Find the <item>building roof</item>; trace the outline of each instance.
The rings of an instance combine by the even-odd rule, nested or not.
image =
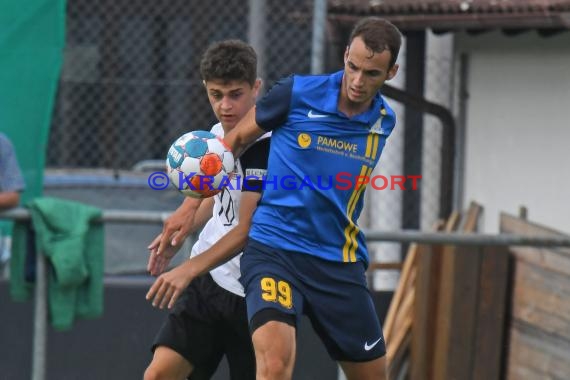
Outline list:
[[[555,31],[570,30],[570,0],[409,0],[329,0],[329,15],[332,20],[352,22],[363,16],[374,15],[387,18],[404,31],[417,30],[430,28],[437,32],[456,31],[461,30],[476,31],[499,28],[508,31],[522,31],[530,29],[537,29],[546,33]]]

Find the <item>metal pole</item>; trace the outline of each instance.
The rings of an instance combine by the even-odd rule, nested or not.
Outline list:
[[[110,209],[108,210],[104,210],[101,218],[94,220],[94,222],[123,223],[163,223],[165,220],[171,213],[167,212],[147,211],[125,210],[116,210]],[[0,213],[0,219],[9,219],[15,221],[25,221],[30,220],[30,211],[24,208],[16,208],[1,212]]]
[[[410,230],[402,231],[369,231],[364,233],[368,241],[381,242],[396,242],[421,243],[451,245],[467,245],[490,246],[523,246],[546,247],[570,247],[570,237],[566,236],[529,236],[509,234],[490,234],[468,233],[453,233],[425,232]]]
[[[47,340],[47,267],[45,258],[43,252],[36,252],[36,273],[35,288],[34,311],[34,324],[33,347],[32,370],[32,380],[45,380],[45,363]]]
[[[469,66],[469,60],[467,54],[461,54],[459,62],[459,109],[458,122],[456,125],[456,137],[455,135],[456,154],[454,161],[453,188],[453,210],[463,210],[465,158],[465,142],[467,119],[467,111],[468,89],[467,85]]]
[[[485,246],[502,245],[548,247],[570,247],[570,237],[565,235],[555,236],[532,236],[509,234],[452,233],[436,232],[427,232],[416,230],[386,231],[370,230],[364,231],[368,241],[381,242],[390,242],[423,243],[453,245],[478,245]],[[102,217],[94,222],[117,223],[162,223],[170,214],[153,211],[109,210],[105,210]],[[31,215],[28,210],[23,208],[18,208],[0,213],[0,219],[29,220]]]
[[[257,67],[258,77],[264,80],[266,79],[265,74],[265,21],[266,17],[265,4],[265,0],[249,0],[249,17],[248,40],[250,44],[255,50],[257,54]]]
[[[312,32],[311,64],[311,74],[322,74],[325,68],[324,63],[326,30],[327,20],[327,0],[314,0],[314,2]]]

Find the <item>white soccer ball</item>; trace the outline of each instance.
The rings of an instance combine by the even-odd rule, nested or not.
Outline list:
[[[228,183],[234,172],[235,162],[233,155],[225,146],[220,138],[211,132],[198,130],[185,134],[177,139],[168,150],[166,161],[167,172],[171,183],[184,195],[196,198],[207,198],[219,193]]]

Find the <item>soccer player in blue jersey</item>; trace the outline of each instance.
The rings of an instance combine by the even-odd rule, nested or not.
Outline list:
[[[366,18],[357,23],[352,32],[344,56],[344,70],[328,75],[304,76],[294,75],[277,82],[272,88],[224,139],[237,158],[248,144],[267,131],[273,131],[265,189],[253,217],[248,243],[241,260],[241,282],[245,287],[249,321],[257,361],[257,379],[291,379],[294,364],[296,347],[296,325],[301,314],[306,314],[333,359],[338,361],[349,379],[368,380],[384,379],[386,349],[382,331],[366,282],[365,273],[369,260],[364,236],[356,222],[362,209],[365,177],[370,175],[378,161],[387,139],[395,125],[395,114],[379,92],[382,85],[396,75],[398,68],[396,62],[401,42],[401,34],[394,25],[380,18]],[[285,177],[291,181],[287,187],[283,187]],[[339,172],[344,180],[339,184]]]

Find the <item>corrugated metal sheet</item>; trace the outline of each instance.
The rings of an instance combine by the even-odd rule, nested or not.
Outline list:
[[[570,30],[570,0],[445,0],[439,1],[425,0],[329,0],[329,12],[333,19],[341,21],[352,21],[356,18],[368,15],[376,15],[387,18],[405,30],[429,28],[444,30],[500,28],[507,29],[527,29],[531,28],[542,29]]]
[[[330,0],[330,8],[336,12],[341,10],[350,11],[367,11],[376,13],[381,12],[387,14],[448,14],[463,13],[467,12],[472,13],[499,13],[538,12],[536,13],[570,11],[570,1],[566,0],[444,0],[440,1],[420,0]]]

